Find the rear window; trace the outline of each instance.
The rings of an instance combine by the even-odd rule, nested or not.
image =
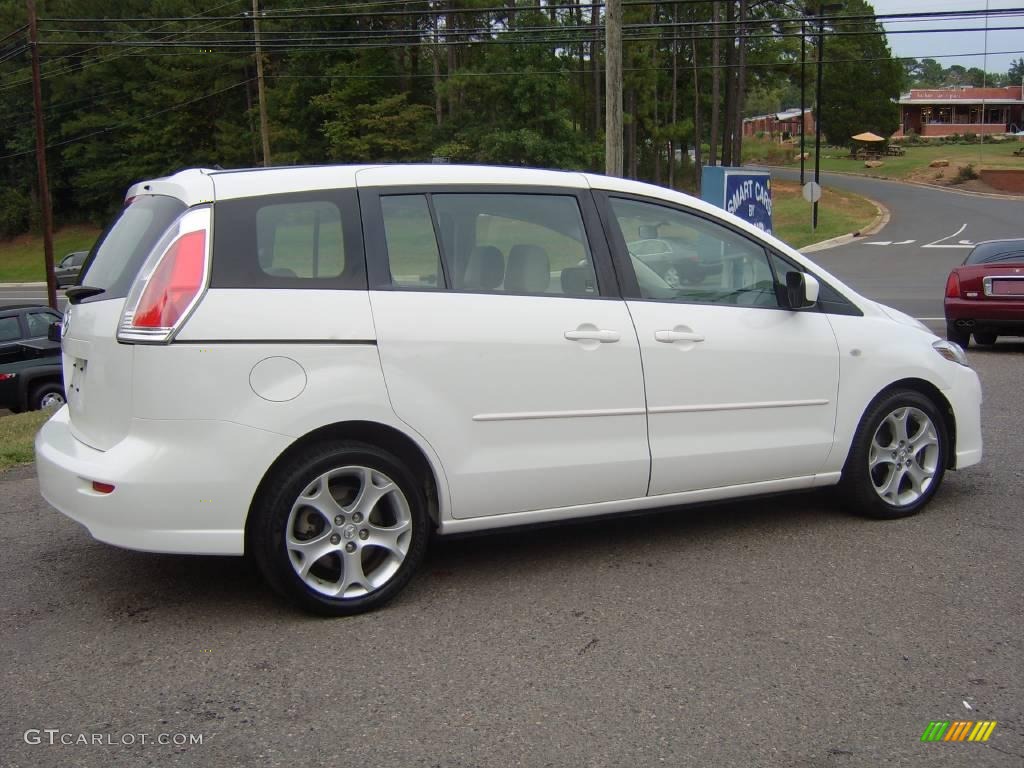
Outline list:
[[[1024,240],[1013,240],[1009,241],[999,241],[979,244],[968,256],[963,265],[973,265],[987,263],[1024,263]]]
[[[103,289],[104,293],[91,298],[96,301],[123,297],[127,295],[145,259],[166,230],[186,208],[185,204],[173,197],[157,195],[144,195],[138,197],[118,214],[94,245],[83,267],[79,283],[84,286]]]

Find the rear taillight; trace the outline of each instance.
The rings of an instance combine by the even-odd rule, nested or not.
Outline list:
[[[951,272],[947,279],[945,294],[946,298],[960,298],[960,285],[959,278],[956,272]]]
[[[178,219],[156,245],[143,267],[127,298],[118,333],[118,339],[122,341],[165,343],[170,340],[201,296],[207,281],[210,245],[210,207],[189,209]]]
[[[0,373],[0,382],[16,379],[17,374],[11,373]]]

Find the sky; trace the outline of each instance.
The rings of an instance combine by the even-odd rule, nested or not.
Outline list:
[[[1023,16],[990,19],[986,45],[984,32],[922,32],[910,34],[892,34],[896,29],[929,29],[957,27],[984,28],[985,17],[936,21],[884,22],[890,47],[897,57],[934,58],[945,67],[958,63],[966,68],[977,67],[992,72],[1007,72],[1012,61],[1024,56],[1024,30],[997,30],[999,26],[1024,26]],[[990,11],[1024,7],[1024,0],[980,0],[871,0],[877,14],[909,12],[983,10],[988,6]],[[975,56],[944,58],[942,54],[980,54]],[[987,49],[990,53],[987,58],[987,68],[983,54]],[[1002,51],[1017,51],[1013,54],[995,54]]]

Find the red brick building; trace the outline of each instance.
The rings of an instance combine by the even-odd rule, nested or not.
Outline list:
[[[898,101],[901,107],[901,125],[893,137],[901,137],[910,133],[925,137],[936,137],[967,133],[993,135],[1024,130],[1024,96],[1021,85],[996,88],[967,87],[912,90]]]
[[[747,118],[743,119],[743,135],[747,137],[762,136],[769,139],[780,141],[791,139],[799,139],[800,133],[800,119],[801,113],[799,108],[795,108],[776,113]],[[815,131],[813,111],[808,108],[803,111],[803,119],[805,135],[809,137],[813,136]]]

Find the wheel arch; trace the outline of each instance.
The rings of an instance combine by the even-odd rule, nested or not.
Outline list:
[[[891,393],[898,390],[909,390],[914,391],[930,399],[935,405],[942,417],[949,441],[949,447],[946,458],[946,469],[954,469],[956,462],[957,425],[952,405],[939,388],[925,379],[910,377],[893,382],[878,392],[875,396],[863,409],[861,419],[880,400]],[[850,451],[854,450],[851,444]]]
[[[347,440],[359,441],[387,450],[412,467],[423,484],[422,488],[427,505],[427,513],[436,527],[440,521],[440,493],[439,484],[444,479],[439,477],[426,453],[416,441],[395,427],[373,421],[351,420],[322,426],[298,438],[283,451],[268,468],[261,479],[253,495],[246,518],[244,548],[247,553],[252,550],[249,541],[253,508],[278,469],[300,452],[318,444],[329,444]]]
[[[43,366],[37,369],[22,373],[18,389],[18,396],[22,410],[28,410],[30,404],[29,399],[33,390],[41,385],[53,383],[59,385],[63,390],[62,370],[60,366]]]

